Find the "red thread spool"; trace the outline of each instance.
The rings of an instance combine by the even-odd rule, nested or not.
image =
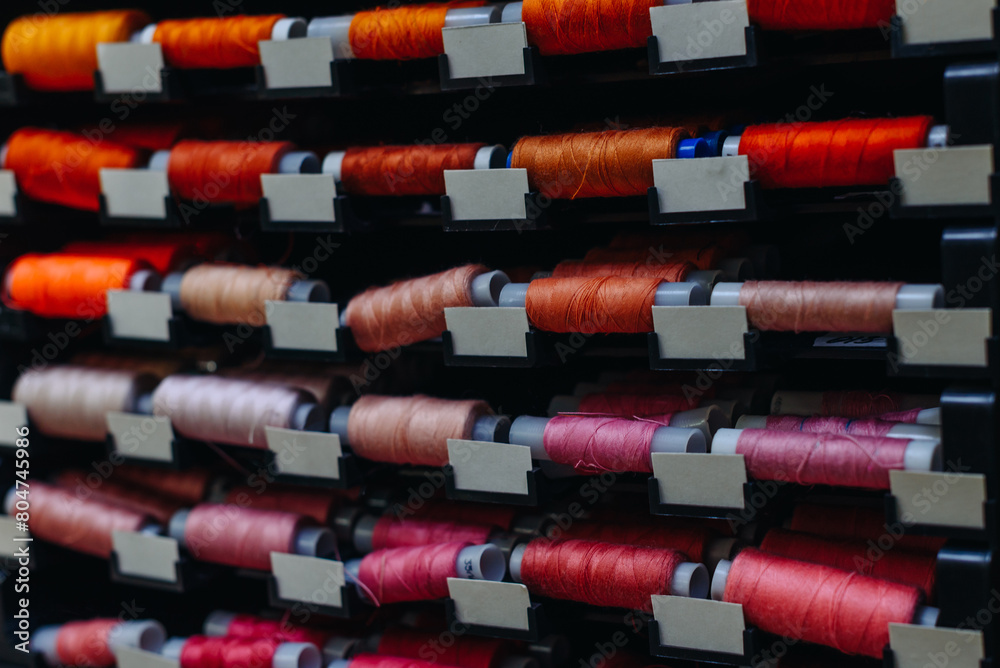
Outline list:
[[[754,479],[789,481],[804,485],[816,484],[874,489],[889,489],[889,470],[904,470],[905,453],[910,441],[893,438],[857,437],[834,434],[816,434],[745,429],[739,433],[735,452],[744,456],[748,474]]]
[[[917,423],[919,416],[925,409],[918,408],[905,411],[899,411],[882,414],[878,417],[881,420],[889,422],[902,423]]]
[[[401,196],[408,195],[445,195],[444,170],[473,170],[477,153],[485,144],[441,144],[373,147],[369,148],[350,148],[345,152],[341,167],[340,182],[345,193],[361,195]]]
[[[510,653],[511,647],[510,642],[499,639],[462,636],[456,636],[451,644],[447,645],[439,640],[442,634],[413,630],[397,626],[386,628],[378,644],[378,654],[413,659],[429,659],[429,663],[464,668],[497,668],[502,660]]]
[[[377,604],[439,599],[449,596],[447,578],[457,576],[456,563],[459,553],[469,544],[463,543],[445,543],[435,545],[399,548],[388,550],[380,550],[369,554],[361,560],[358,579],[369,591]]]
[[[453,8],[482,6],[484,1],[458,1],[406,6],[382,7],[356,13],[351,21],[348,36],[351,52],[355,58],[381,60],[403,60],[432,58],[444,53],[442,30],[445,26],[446,13]]]
[[[23,127],[9,136],[4,167],[14,172],[20,190],[29,197],[36,200],[89,211],[98,211],[101,191],[100,168],[133,168],[139,164],[140,152],[130,147],[104,139],[96,143],[85,137],[73,133]]]
[[[67,622],[59,627],[56,637],[56,653],[62,665],[91,668],[109,668],[115,665],[116,659],[109,642],[110,635],[122,622],[117,619],[91,619],[91,620]]]
[[[225,503],[238,505],[242,507],[251,507],[256,510],[273,510],[294,513],[308,517],[323,525],[327,524],[345,496],[335,491],[293,486],[270,485],[263,490],[250,486],[237,486],[230,489],[225,498]]]
[[[572,466],[578,473],[595,474],[606,472],[652,472],[651,451],[654,432],[663,425],[657,423],[616,418],[557,416],[549,420],[545,426],[543,440],[545,450],[554,462]]]
[[[148,266],[139,260],[123,258],[68,255],[40,255],[30,254],[19,257],[8,267],[5,277],[5,303],[14,308],[26,310],[43,317],[81,318],[90,319],[103,317],[107,310],[107,289],[128,289],[133,273]]]
[[[162,524],[168,522],[175,512],[184,506],[181,502],[165,498],[138,488],[109,479],[105,479],[96,473],[89,475],[83,470],[66,470],[57,475],[55,482],[61,487],[72,491],[80,499],[91,498],[146,515]]]
[[[649,9],[662,4],[657,0],[524,0],[521,13],[530,44],[536,46],[543,55],[562,55],[645,47],[652,30]]]
[[[171,148],[189,129],[187,124],[179,122],[168,122],[164,123],[124,123],[116,126],[113,131],[113,138],[117,143],[147,151],[165,150]],[[88,133],[103,132],[98,124],[81,127],[81,133]]]
[[[315,645],[318,649],[322,649],[331,636],[329,632],[307,627],[295,625],[281,620],[268,619],[254,615],[244,614],[237,614],[232,617],[226,630],[226,636],[249,638],[265,638],[285,642],[307,642]]]
[[[687,526],[666,527],[659,525],[629,525],[576,521],[566,530],[560,529],[559,540],[582,540],[675,550],[694,561],[704,562],[706,546],[720,535],[713,530],[705,527]]]
[[[267,511],[222,504],[206,504],[202,503],[191,509],[186,519],[183,536],[185,545],[196,559],[242,568],[261,570],[271,570],[270,552],[294,553],[295,537],[301,529],[308,525],[307,519],[300,515],[278,511]]]
[[[895,12],[895,0],[855,0],[851,2],[845,2],[838,0],[811,0],[807,2],[789,2],[785,0],[748,0],[747,7],[751,21],[767,30],[838,30],[868,28],[887,26]]]
[[[411,510],[407,508],[394,508],[398,517],[402,517],[407,510],[414,516],[425,520],[450,521],[469,523],[485,524],[509,530],[512,526],[518,513],[517,509],[507,506],[490,504],[462,503],[433,499],[428,499],[422,506]]]
[[[194,468],[181,471],[175,471],[142,467],[133,465],[122,465],[117,467],[114,473],[115,478],[139,487],[149,488],[162,495],[176,499],[188,506],[199,503],[207,494],[208,489],[212,481],[212,474],[206,470]]]
[[[531,281],[527,290],[525,306],[529,320],[536,327],[544,331],[562,333],[641,333],[653,331],[652,310],[655,300],[656,290],[661,281],[655,278],[633,279],[614,277],[596,278],[545,278]]]
[[[808,562],[823,564],[844,570],[905,584],[919,589],[928,601],[933,599],[936,570],[936,556],[927,553],[910,551],[897,547],[886,551],[874,550],[866,543],[855,540],[831,540],[804,533],[772,528],[765,536],[760,546],[760,550],[776,555]]]
[[[753,176],[766,188],[817,188],[839,186],[885,185],[894,174],[893,150],[924,148],[933,119],[926,116],[895,119],[850,119],[841,121],[799,124],[782,123],[747,127],[740,138],[739,154],[748,156]]]
[[[167,173],[171,190],[178,198],[216,204],[255,205],[263,195],[260,175],[277,172],[281,157],[295,148],[290,142],[245,142],[184,140],[178,143],[170,152]]]
[[[833,647],[845,653],[880,657],[889,640],[888,623],[912,623],[920,600],[920,592],[913,587],[864,576],[823,565],[804,562],[771,555],[752,549],[745,549],[732,562],[725,585],[724,602],[741,604],[746,622],[768,633]]]
[[[650,595],[670,594],[675,569],[686,560],[681,553],[673,550],[651,548],[578,540],[553,543],[544,539],[536,539],[527,544],[520,562],[520,580],[531,592],[541,596],[576,601],[592,605],[652,611]]]
[[[754,328],[765,331],[806,332],[850,332],[883,333],[892,332],[892,313],[895,308],[897,294],[903,283],[875,282],[820,282],[746,281],[739,292],[739,305],[746,307],[748,323]]]
[[[603,414],[626,417],[645,417],[655,415],[666,415],[696,407],[700,404],[699,398],[665,394],[660,395],[642,394],[632,394],[606,392],[589,394],[582,397],[577,410],[581,413]]]
[[[456,542],[479,545],[487,543],[494,527],[484,524],[472,524],[450,521],[419,519],[399,519],[386,514],[377,519],[371,531],[371,545],[367,551]]]
[[[273,658],[282,641],[272,638],[214,637],[196,635],[188,638],[184,644],[180,654],[180,668],[272,668]]]
[[[33,480],[30,494],[31,512],[30,532],[35,537],[80,552],[109,559],[113,550],[112,531],[138,532],[152,521],[150,517],[138,512],[96,500],[81,500],[67,490]]]
[[[263,16],[240,16],[161,21],[157,25],[153,38],[154,42],[160,43],[165,61],[169,66],[185,69],[225,69],[241,67],[252,67],[260,64],[258,41],[270,39],[274,25],[285,15],[267,15]]]
[[[179,238],[158,237],[144,241],[134,240],[73,241],[65,245],[59,252],[70,255],[115,257],[145,261],[163,276],[196,256],[196,248],[188,242]]]
[[[815,534],[834,539],[854,539],[866,541],[869,546],[874,545],[883,550],[895,544],[906,550],[937,552],[946,542],[946,538],[912,535],[903,535],[903,525],[888,526],[883,510],[851,505],[847,506],[810,504],[800,503],[794,508],[789,528],[794,531]]]

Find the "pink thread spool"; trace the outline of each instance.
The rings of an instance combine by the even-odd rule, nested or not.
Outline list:
[[[87,666],[91,668],[104,668],[115,664],[113,650],[118,647],[131,647],[150,652],[159,652],[166,638],[165,628],[156,620],[141,620],[116,623],[116,620],[89,620],[57,625],[41,626],[32,633],[29,647],[31,652],[40,654],[50,666]],[[76,656],[79,642],[85,642],[81,656]],[[87,634],[84,638],[70,637],[79,632]]]
[[[892,422],[875,418],[854,419],[834,417],[806,417],[790,415],[784,416],[757,416],[745,415],[740,417],[735,426],[738,429],[766,429],[782,431],[798,431],[810,433],[825,433],[883,437],[920,440],[918,439],[941,440],[941,430],[938,426],[910,423]]]

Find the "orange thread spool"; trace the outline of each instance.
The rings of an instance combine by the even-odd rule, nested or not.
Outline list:
[[[654,277],[666,282],[682,282],[689,273],[698,267],[688,262],[675,262],[665,263],[638,261],[620,262],[593,262],[572,260],[560,262],[555,267],[551,275],[556,278],[613,276],[628,278],[647,278]]]
[[[104,168],[132,168],[138,164],[140,154],[135,149],[106,140],[95,143],[85,137],[71,133],[23,127],[9,137],[5,167],[14,172],[20,189],[32,199],[92,211],[98,211],[101,188],[99,169]]]
[[[802,124],[783,123],[747,127],[741,136],[739,154],[748,156],[752,172],[765,188],[799,188],[874,185],[885,185],[895,173],[893,153],[896,149],[924,148],[933,119],[927,116],[898,119],[850,119],[839,121]]]
[[[717,267],[720,261],[726,254],[725,250],[714,244],[708,244],[696,246],[675,244],[661,249],[645,249],[625,250],[596,248],[589,251],[584,257],[583,262],[590,264],[640,263],[654,267],[667,266],[678,263],[690,263],[700,270],[712,269]]]
[[[674,158],[680,141],[688,137],[687,131],[681,128],[668,128],[659,127],[631,130],[610,130],[601,132],[564,134],[521,138],[513,147],[510,167],[527,169],[530,188],[556,199],[571,199],[591,197],[644,196],[653,184],[652,160]]]
[[[58,13],[45,14],[39,13],[20,17],[11,22],[4,32],[0,49],[5,70],[9,73],[22,75],[29,88],[45,91],[81,91],[94,89],[93,73],[98,69],[96,48],[99,42],[127,42],[134,33],[150,22],[148,15],[138,10],[120,10],[62,14]]]
[[[360,59],[387,60],[405,60],[435,57],[444,52],[442,32],[448,10],[461,7],[473,7],[485,4],[481,1],[461,1],[457,2],[436,3],[388,8],[383,7],[357,13],[351,21],[349,29],[349,40],[353,56]]]
[[[225,69],[254,66],[260,64],[258,41],[270,39],[273,27],[285,15],[266,15],[262,16],[241,16],[162,21],[158,23],[153,38],[154,42],[160,43],[166,63],[173,67],[184,69]]]
[[[522,15],[530,44],[537,46],[543,55],[562,55],[645,47],[652,31],[649,9],[662,4],[662,0],[523,0]]]
[[[5,278],[5,303],[12,307],[26,310],[44,317],[53,317],[94,319],[105,315],[107,308],[106,291],[110,289],[127,289],[132,274],[148,265],[135,259],[68,255],[25,255],[14,261],[8,269]]]
[[[638,279],[614,277],[592,278],[548,278],[532,281],[528,287],[525,306],[529,320],[534,326],[544,331],[563,333],[640,333],[653,331],[652,312],[657,287],[662,281],[657,278]]]
[[[275,172],[282,156],[295,148],[289,142],[242,142],[214,141],[208,142],[187,140],[179,143],[171,150],[168,166],[168,181],[174,194],[182,199],[255,206],[263,195],[260,175]]]
[[[194,246],[188,242],[178,238],[167,238],[158,236],[144,241],[118,240],[86,241],[75,241],[64,246],[59,252],[72,255],[85,255],[130,258],[146,261],[160,274],[166,274],[188,260],[192,259],[196,254]]]
[[[393,146],[348,149],[345,153],[341,169],[341,184],[346,192],[351,194],[396,196],[409,195],[445,195],[444,170],[470,169],[474,168],[476,153],[484,144],[469,144],[453,144]]]

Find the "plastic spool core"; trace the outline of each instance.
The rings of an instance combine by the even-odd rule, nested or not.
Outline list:
[[[157,27],[157,23],[153,23],[146,26],[140,31],[132,35],[131,41],[134,41],[143,44],[154,44],[154,37]]]
[[[518,23],[522,22],[522,3],[519,2],[504,4],[501,14],[501,22],[506,23]]]
[[[724,428],[717,431],[712,440],[710,451],[712,454],[733,455],[737,454],[737,445],[742,429],[728,429]]]
[[[514,582],[521,583],[521,565],[524,554],[527,548],[527,543],[523,543],[515,547],[511,553],[509,560],[509,572],[511,577]]]
[[[724,278],[735,281],[746,281],[754,278],[754,269],[753,265],[748,258],[742,257],[737,258],[726,258],[719,261],[718,267]]]
[[[721,559],[717,565],[712,578],[711,587],[711,599],[717,601],[723,601],[726,583],[729,571],[733,561],[726,559]]]
[[[294,642],[285,642],[278,646],[272,658],[271,668],[321,668],[321,656],[319,650],[312,643]]]
[[[503,435],[503,431],[509,434],[510,422],[510,418],[504,415],[487,415],[477,419],[473,424],[472,437],[471,441],[498,442],[498,437]]]
[[[495,145],[493,146],[487,146],[483,147],[478,150],[474,160],[474,169],[480,170],[483,169],[493,169],[502,168],[505,166],[507,151],[502,145]]]
[[[734,157],[739,155],[739,149],[741,137],[738,135],[730,136],[724,140],[722,148],[722,157]]]
[[[281,157],[279,161],[278,172],[282,174],[316,174],[320,173],[320,163],[316,154],[310,151],[290,151]]]
[[[895,306],[897,310],[924,310],[944,307],[944,290],[942,285],[925,285],[915,284],[913,285],[904,285],[897,291]]]
[[[62,663],[59,657],[57,646],[57,639],[60,625],[46,625],[35,630],[30,640],[29,647],[31,652],[39,653],[43,655],[45,662],[52,666],[58,666]]]
[[[910,440],[906,447],[904,455],[904,469],[908,471],[928,472],[941,471],[943,467],[941,444],[939,440],[924,439]]]
[[[186,524],[190,510],[186,509],[176,511],[168,522],[167,531],[168,537],[175,539],[181,546],[185,545],[185,530]]]
[[[767,429],[767,416],[743,415],[738,420],[735,426],[738,429]]]
[[[312,19],[307,26],[307,37],[325,37],[331,40],[333,51],[334,60],[349,60],[355,57],[350,44],[350,26],[354,16],[349,14],[344,16],[320,17]]]
[[[466,547],[460,551],[455,564],[457,577],[468,579],[495,581],[500,581],[505,576],[506,566],[502,551],[494,545],[489,544]]]
[[[129,290],[140,292],[150,291],[152,292],[159,291],[162,283],[161,277],[154,270],[141,269],[133,273],[130,278],[129,285]]]
[[[329,432],[338,435],[343,444],[349,443],[347,435],[348,433],[348,424],[351,408],[348,406],[340,406],[332,410],[329,421]]]
[[[500,307],[512,307],[525,308],[526,296],[529,284],[527,283],[509,283],[501,289],[498,302]]]
[[[704,599],[708,596],[710,578],[706,566],[700,563],[684,562],[677,566],[670,583],[670,595]]]
[[[236,613],[219,610],[209,613],[203,624],[203,633],[207,636],[223,636],[228,635],[228,630],[230,625],[237,615]]]
[[[657,287],[654,299],[654,306],[678,306],[701,305],[707,304],[708,292],[699,284],[695,282],[668,283],[664,282]]]
[[[110,647],[115,648],[124,646],[141,649],[145,651],[159,653],[166,639],[166,631],[162,624],[154,620],[139,620],[121,623],[110,632],[108,640]]]
[[[318,280],[297,280],[291,284],[285,296],[287,301],[292,302],[302,302],[329,303],[330,297],[330,291],[328,286],[324,281]]]
[[[544,447],[544,432],[549,419],[545,417],[525,416],[519,416],[512,421],[509,434],[508,441],[512,444],[530,447],[532,459],[547,461],[551,459]]]
[[[147,170],[164,172],[168,171],[170,156],[170,150],[161,150],[153,152],[147,164]]]
[[[743,282],[721,282],[716,284],[712,292],[710,302],[710,306],[738,306],[740,292],[743,286]]]
[[[446,12],[444,25],[445,28],[490,24],[498,21],[502,11],[500,5],[489,4],[477,7],[468,7],[451,9]]]
[[[342,164],[347,152],[343,151],[334,151],[327,154],[322,161],[321,170],[322,174],[328,174],[333,176],[336,182],[340,182],[342,174]]]
[[[332,531],[322,527],[307,527],[300,530],[295,537],[295,553],[302,556],[316,557],[321,558],[336,553],[336,540]]]
[[[174,637],[166,641],[163,646],[160,653],[163,657],[175,661],[179,661],[185,644],[187,642],[187,638],[179,637]]]
[[[511,282],[504,272],[497,270],[481,274],[473,279],[471,286],[471,296],[473,304],[477,306],[495,307],[499,305],[503,288]]]
[[[374,551],[373,539],[374,535],[374,530],[380,519],[379,517],[372,515],[367,515],[360,518],[355,525],[353,533],[353,543],[356,549],[362,553],[368,553]]]
[[[705,434],[700,430],[695,428],[683,428],[666,426],[658,428],[654,431],[650,447],[650,452],[667,453],[705,453],[707,449]]]
[[[271,41],[283,40],[306,37],[307,32],[307,24],[304,18],[298,17],[295,18],[287,17],[279,20],[272,29],[271,36]]]

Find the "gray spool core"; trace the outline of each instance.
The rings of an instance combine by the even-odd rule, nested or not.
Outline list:
[[[509,429],[510,418],[504,415],[487,415],[477,419],[473,425],[472,440],[479,441],[492,442],[496,440],[496,433],[499,426],[503,425]]]
[[[297,406],[293,415],[291,423],[292,428],[301,431],[323,431],[322,411],[318,405],[314,403],[305,403]]]
[[[321,654],[315,645],[310,643],[290,642],[283,642],[277,648],[272,659],[271,668],[320,668],[322,660]]]
[[[374,531],[380,517],[372,515],[368,515],[359,519],[354,528],[353,541],[355,548],[360,552],[366,554],[374,550],[373,541]]]
[[[175,661],[179,661],[184,646],[187,641],[187,638],[179,637],[174,637],[167,640],[164,644],[160,652],[163,657]]]
[[[180,288],[184,274],[181,272],[174,272],[167,275],[163,280],[161,284],[160,291],[170,295],[172,307],[176,311],[183,311],[180,296]]]
[[[329,421],[329,432],[333,434],[337,434],[343,444],[349,443],[348,438],[348,424],[351,408],[348,406],[339,406],[332,411]]]
[[[58,666],[62,664],[57,650],[57,638],[60,626],[58,625],[48,625],[36,629],[31,637],[29,647],[31,652],[43,655],[45,662],[52,666]]]
[[[307,527],[299,531],[295,538],[295,553],[302,556],[323,557],[333,554],[336,549],[336,541],[333,532],[326,528],[318,527]]]
[[[212,612],[207,616],[203,625],[203,633],[207,636],[223,636],[228,635],[228,630],[231,623],[237,614],[232,612],[217,610]]]
[[[474,170],[505,168],[506,164],[507,150],[501,145],[495,145],[491,146],[486,146],[478,150],[474,162]]]
[[[278,172],[282,174],[318,174],[320,171],[320,163],[316,154],[309,151],[291,151],[282,156],[279,161]]]
[[[133,273],[129,282],[129,291],[159,291],[161,286],[162,280],[158,273],[152,270],[141,269]]]
[[[501,294],[504,287],[510,284],[510,280],[504,272],[500,271],[492,271],[481,274],[473,279],[471,286],[471,296],[473,304],[477,306],[485,306],[494,307],[500,305]]]
[[[944,290],[942,285],[903,285],[896,294],[895,309],[904,310],[921,310],[939,308],[944,307]]]
[[[526,302],[526,296],[529,283],[509,283],[502,287],[498,301],[499,307],[524,307]]]
[[[145,651],[159,653],[166,639],[166,631],[160,622],[153,620],[135,620],[121,623],[111,631],[108,638],[109,646],[113,648],[122,647],[131,647],[141,649]]]
[[[501,15],[502,9],[500,5],[485,5],[480,7],[472,7],[451,9],[446,12],[444,27],[458,27],[487,24],[498,22]]]
[[[676,306],[703,305],[707,303],[708,293],[698,282],[682,282],[680,283],[661,283],[657,288],[654,299],[654,306]]]
[[[185,529],[187,520],[190,510],[186,509],[176,511],[168,523],[167,532],[169,537],[175,539],[181,546],[185,545]]]
[[[300,17],[287,17],[279,20],[272,29],[271,36],[271,40],[284,40],[305,37],[307,32],[307,25],[305,20]]]
[[[160,150],[153,153],[147,165],[147,169],[153,171],[159,171],[166,172],[168,169],[170,157],[170,150]]]
[[[297,280],[292,283],[286,294],[286,300],[292,302],[314,302],[327,303],[330,299],[330,292],[329,288],[325,282],[318,280]]]
[[[150,393],[145,393],[136,397],[133,406],[133,412],[144,415],[153,415],[154,411],[153,395]]]
[[[522,2],[517,2],[504,5],[501,16],[501,21],[504,23],[518,23],[522,21]]]

